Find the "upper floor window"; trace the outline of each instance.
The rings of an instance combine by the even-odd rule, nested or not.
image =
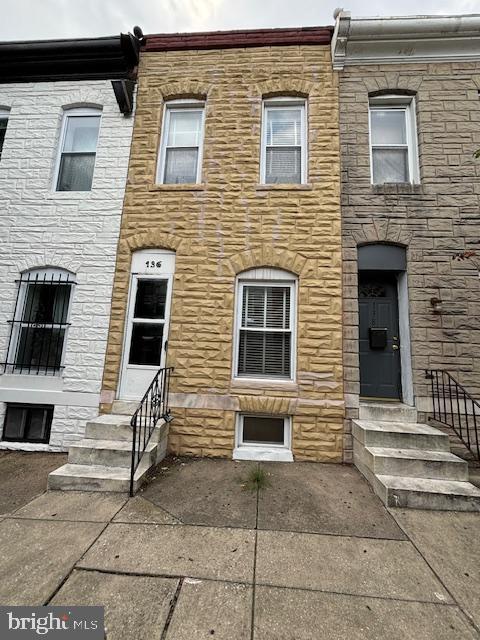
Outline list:
[[[290,273],[274,269],[255,269],[243,274],[238,282],[237,301],[237,321],[235,377],[257,378],[268,378],[294,379],[295,327],[295,279]]]
[[[201,169],[204,123],[204,116],[205,106],[204,102],[196,100],[175,100],[166,104],[164,118],[160,156],[157,177],[157,182],[163,184],[186,184],[199,183],[201,179]]]
[[[74,281],[71,273],[58,269],[35,269],[22,274],[20,279],[14,316],[11,322],[11,332],[6,363],[3,370],[21,374],[26,373],[53,375],[62,368],[64,349],[65,348],[72,288]]]
[[[273,98],[263,101],[261,160],[261,182],[265,184],[298,184],[305,183],[307,178],[306,107],[306,100],[290,98]]]
[[[3,146],[6,133],[7,125],[8,123],[9,111],[5,109],[0,109],[0,160],[2,154]]]
[[[413,98],[402,96],[383,96],[370,99],[370,128],[371,168],[372,182],[376,184],[391,183],[415,183],[419,181],[418,162],[414,102]]]
[[[56,191],[89,191],[92,187],[94,169],[101,116],[99,109],[73,109],[65,112],[60,140],[60,145],[56,183]]]

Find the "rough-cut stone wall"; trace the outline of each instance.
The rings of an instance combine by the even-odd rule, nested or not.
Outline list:
[[[480,212],[480,162],[473,159],[472,154],[480,145],[480,64],[458,62],[446,64],[413,64],[347,67],[339,76],[342,159],[342,210],[343,226],[345,387],[348,417],[357,416],[359,387],[357,277],[357,245],[377,241],[404,244],[407,250],[413,377],[416,406],[422,411],[426,411],[428,393],[424,372],[426,368],[444,368],[452,372],[470,390],[480,397],[480,282],[478,273],[480,260],[459,262],[452,259],[456,253],[466,250],[480,250],[479,232]],[[368,112],[368,93],[380,90],[408,90],[416,93],[416,111],[421,185],[416,186],[371,186],[370,181]],[[443,312],[437,315],[432,312],[431,297],[443,299]]]
[[[170,426],[170,449],[176,453],[231,456],[233,446],[235,414],[238,410],[293,415],[293,451],[296,459],[342,461],[343,437],[341,254],[337,77],[331,72],[329,48],[320,46],[262,48],[152,53],[141,55],[138,102],[113,297],[113,307],[104,380],[103,407],[107,411],[117,389],[121,355],[131,255],[135,249],[157,247],[177,251],[169,341],[169,365],[176,367],[172,387],[175,419]],[[232,348],[235,276],[245,269],[266,266],[283,268],[299,276],[297,360],[297,381],[273,384],[232,381]],[[308,96],[309,181],[307,186],[259,186],[259,165],[262,97],[281,94]],[[206,123],[201,186],[154,185],[164,100],[187,96],[206,96]]]
[[[55,405],[50,445],[36,445],[1,443],[1,447],[64,450],[83,436],[86,420],[97,415],[108,331],[113,277],[134,118],[126,118],[120,113],[110,81],[78,82],[47,82],[0,85],[0,108],[9,107],[10,112],[0,167],[0,231],[1,243],[0,274],[0,361],[4,363],[17,292],[20,273],[27,269],[46,266],[63,268],[73,272],[77,283],[73,291],[70,320],[65,353],[65,367],[61,376],[0,375],[0,400]],[[87,192],[54,192],[54,175],[64,106],[102,106],[102,113],[92,191]],[[4,404],[0,402],[0,430],[3,425]]]

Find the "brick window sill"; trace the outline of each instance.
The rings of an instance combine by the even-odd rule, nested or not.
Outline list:
[[[313,185],[310,183],[305,184],[258,184],[255,186],[255,190],[260,192],[265,191],[310,191],[313,189]]]
[[[203,183],[198,184],[159,184],[149,185],[148,190],[154,192],[186,192],[203,191],[206,189],[206,185]]]
[[[298,392],[298,384],[290,380],[277,380],[253,379],[255,378],[248,379],[233,379],[231,382],[231,390],[254,389],[277,390]]]

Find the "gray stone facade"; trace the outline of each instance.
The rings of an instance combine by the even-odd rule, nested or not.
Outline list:
[[[407,270],[414,402],[420,413],[428,410],[428,391],[425,368],[447,369],[470,391],[480,397],[480,257],[459,261],[453,256],[466,250],[480,251],[480,161],[473,158],[474,151],[480,147],[480,63],[476,62],[346,65],[339,75],[340,114],[342,165],[343,264],[344,272],[344,369],[347,406],[345,461],[351,461],[350,418],[358,417],[359,393],[357,247],[365,243],[384,242],[404,245],[407,250]],[[403,92],[415,95],[420,178],[420,184],[372,185],[370,174],[368,105],[370,92]],[[441,314],[434,313],[430,300],[435,297],[443,301]]]

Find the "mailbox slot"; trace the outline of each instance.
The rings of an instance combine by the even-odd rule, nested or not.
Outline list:
[[[374,328],[370,327],[369,330],[369,344],[371,349],[386,349],[388,340],[387,335],[387,328]]]

